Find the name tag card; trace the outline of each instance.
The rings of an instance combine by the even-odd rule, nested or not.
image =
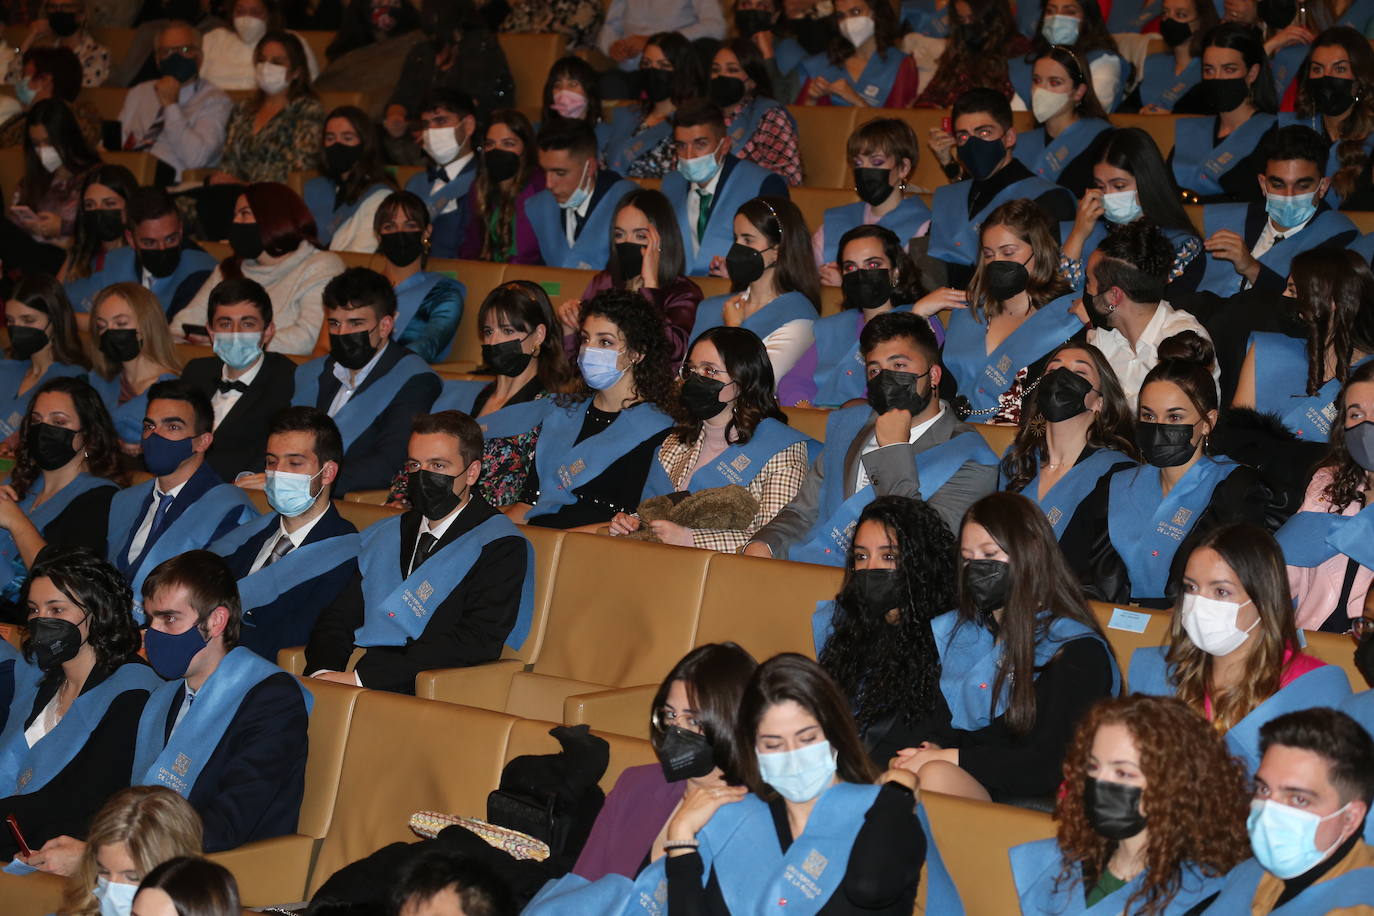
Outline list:
[[[1145,633],[1152,616],[1147,613],[1127,610],[1122,608],[1114,608],[1108,627],[1114,629],[1136,633]]]

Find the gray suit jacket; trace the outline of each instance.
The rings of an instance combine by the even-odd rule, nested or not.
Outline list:
[[[915,464],[916,455],[974,428],[956,418],[953,410],[946,404],[940,418],[914,443],[898,443],[861,454],[864,445],[872,435],[877,416],[873,414],[847,448],[844,466],[844,494],[846,498],[854,494],[859,461],[870,478],[874,497],[893,495],[921,498],[919,473]],[[826,468],[823,455],[817,457],[796,496],[767,524],[756,533],[753,540],[767,544],[775,558],[786,559],[791,547],[805,542],[817,523]],[[973,502],[997,489],[997,468],[968,461],[927,501],[956,536],[964,513]]]

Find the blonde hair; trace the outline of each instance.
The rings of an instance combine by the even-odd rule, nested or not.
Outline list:
[[[184,855],[199,855],[202,850],[202,822],[187,800],[164,786],[134,786],[121,790],[112,796],[94,817],[88,832],[86,849],[79,864],[67,881],[57,916],[99,916],[100,904],[92,892],[97,883],[98,869],[97,856],[101,847],[116,843],[124,843],[138,871],[145,875],[167,860]]]
[[[121,282],[105,287],[96,295],[91,311],[93,328],[95,314],[104,302],[116,296],[128,303],[137,321],[137,329],[142,340],[141,354],[175,374],[180,374],[182,365],[171,336],[165,312],[154,294],[139,283]],[[120,371],[120,364],[110,361],[99,348],[99,334],[93,331],[88,344],[88,354],[95,372],[106,380],[113,379]]]

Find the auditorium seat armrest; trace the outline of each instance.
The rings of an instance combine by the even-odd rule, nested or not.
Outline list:
[[[513,659],[496,661],[476,666],[422,671],[417,675],[415,684],[416,696],[504,712],[509,694],[512,678],[524,669],[525,662]]]
[[[45,916],[56,911],[61,902],[65,880],[59,876],[43,873],[33,873],[21,876],[0,872],[0,896],[6,916]]]
[[[208,858],[229,870],[237,881],[242,904],[248,907],[264,907],[286,902],[293,903],[305,899],[308,878],[317,839],[294,834],[246,844],[235,849],[209,854]]]
[[[347,501],[377,505],[386,505],[390,495],[390,489],[376,489],[374,490],[359,490],[350,492],[343,497]]]
[[[650,707],[659,685],[652,684],[633,687],[619,688],[570,696],[564,702],[564,722],[568,724],[587,724],[596,730],[639,738],[647,735]]]
[[[278,666],[292,674],[299,676],[304,676],[305,656],[305,646],[280,649],[278,653],[277,660]]]

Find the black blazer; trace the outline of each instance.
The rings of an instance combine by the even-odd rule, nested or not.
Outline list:
[[[413,694],[416,674],[427,669],[471,666],[499,658],[506,639],[516,621],[524,578],[534,572],[528,568],[525,539],[519,537],[500,538],[485,546],[474,565],[433,614],[422,635],[403,646],[370,647],[355,669],[364,687]],[[365,622],[361,572],[320,614],[306,651],[306,671],[343,670],[354,648],[353,632]],[[440,549],[491,517],[500,514],[476,494],[445,533],[436,549]],[[411,509],[401,518],[399,569],[406,571],[418,539],[421,514]]]
[[[1269,219],[1264,203],[1249,203],[1247,210],[1244,231],[1244,240],[1248,248],[1252,248],[1258,242],[1265,225]],[[1271,268],[1262,264],[1252,288],[1281,295],[1286,287],[1286,277],[1278,274]],[[1314,248],[1344,248],[1358,237],[1358,231],[1353,229],[1346,232],[1340,233],[1312,246]],[[1322,213],[1332,209],[1323,201],[1318,204],[1317,213]]]
[[[413,377],[404,384],[386,409],[380,411],[377,418],[347,449],[335,486],[335,494],[339,496],[357,490],[386,488],[405,462],[411,422],[415,416],[427,413],[441,391],[441,380],[432,372]],[[352,397],[357,397],[389,372],[410,351],[394,342],[387,345],[380,359]],[[341,384],[333,372],[335,362],[332,357],[326,357],[319,381],[316,407],[327,411]]]
[[[316,569],[314,577],[300,580],[270,604],[245,612],[239,643],[275,664],[280,649],[304,645],[308,640],[322,608],[334,600],[346,585],[356,577],[358,568],[356,559],[351,559],[331,569]],[[279,518],[277,522],[251,538],[225,560],[237,580],[246,577],[263,546],[270,540],[275,541],[280,532]],[[356,533],[356,527],[340,515],[336,507],[331,503],[302,543],[302,547],[335,537]]]
[[[264,364],[244,394],[234,404],[216,429],[213,443],[205,459],[221,478],[232,482],[241,471],[263,471],[268,425],[276,412],[290,404],[294,389],[295,363],[279,353],[266,353]],[[223,362],[214,356],[191,360],[183,370],[182,378],[212,399],[222,375]]]
[[[720,179],[717,185],[717,193],[713,196],[707,215],[708,219],[713,214],[716,202],[722,198],[735,169],[742,160],[737,156],[728,153],[722,161]],[[782,197],[786,198],[790,197],[789,187],[783,177],[771,171],[761,181],[755,197],[770,196]]]
[[[295,833],[303,797],[309,718],[300,686],[293,676],[283,671],[272,675],[247,692],[226,731],[192,787],[188,800],[200,816],[204,827],[203,846],[206,853],[236,848],[246,843]],[[167,713],[164,735],[169,738],[185,695],[183,689],[173,701]]]
[[[200,496],[225,482],[203,461],[176,498],[167,513],[163,531],[194,505]],[[132,581],[136,568],[129,560],[128,554],[139,527],[154,499],[155,488],[150,488],[145,496],[135,517],[135,521],[126,535],[115,557],[115,564],[124,575]],[[237,526],[240,515],[239,507],[235,506],[222,519],[208,542],[212,543]],[[147,554],[155,540],[150,536],[144,545],[143,556]],[[133,558],[139,560],[142,556]]]

